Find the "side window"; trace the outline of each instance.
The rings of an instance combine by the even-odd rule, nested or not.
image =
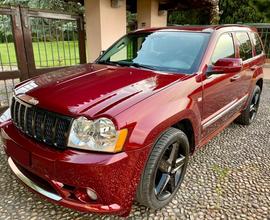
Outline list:
[[[240,56],[243,60],[244,61],[253,57],[252,50],[252,45],[249,37],[247,33],[245,32],[240,32],[236,33],[236,38],[238,41],[240,46],[239,47],[240,52]]]
[[[123,42],[123,43],[118,46],[117,48],[117,52],[116,52],[111,56],[110,61],[114,61],[112,62],[122,60],[127,60],[128,56],[128,48],[130,44],[130,43]]]
[[[118,46],[116,51],[113,51],[113,54],[110,54],[110,61],[116,62],[119,61],[132,61],[133,58],[137,56],[137,51],[140,49],[145,39],[145,36],[141,37],[138,37],[137,41],[124,41],[120,42]],[[134,54],[135,52],[136,54]]]
[[[258,55],[262,54],[263,50],[263,47],[261,42],[257,33],[251,33],[251,37],[254,45],[255,47],[256,55]]]
[[[211,60],[212,64],[215,64],[219,59],[226,58],[235,58],[235,51],[233,39],[232,34],[227,33],[220,36],[222,37],[219,38],[213,53]]]

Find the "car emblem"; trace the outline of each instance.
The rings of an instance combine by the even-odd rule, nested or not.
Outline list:
[[[39,102],[36,98],[29,96],[25,94],[21,94],[23,95],[18,95],[19,99],[20,99],[25,102],[32,105],[37,105]]]
[[[31,98],[28,102],[33,105],[36,105],[40,102],[34,98]]]

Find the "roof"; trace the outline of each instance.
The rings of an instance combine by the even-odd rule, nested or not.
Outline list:
[[[134,31],[135,33],[142,32],[153,32],[165,30],[180,30],[178,31],[185,30],[189,31],[206,32],[213,32],[217,30],[223,29],[227,28],[226,29],[230,28],[233,30],[255,30],[256,32],[256,28],[245,25],[235,24],[226,24],[224,25],[202,25],[198,26],[188,25],[183,25],[169,26],[165,27],[153,28],[141,29]]]

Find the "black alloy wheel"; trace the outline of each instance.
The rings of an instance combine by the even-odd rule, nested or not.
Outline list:
[[[250,106],[250,121],[254,121],[255,117],[256,117],[259,106],[260,94],[259,90],[258,92],[257,90],[256,92],[252,98]]]
[[[184,178],[186,171],[188,163],[190,151],[189,148],[189,142],[186,134],[182,131],[178,129],[174,128],[170,128],[164,132],[153,147],[152,151],[150,155],[138,186],[136,198],[141,204],[153,209],[159,209],[165,206],[170,202],[177,192]]]
[[[183,178],[182,172],[186,161],[186,157],[180,151],[180,147],[178,142],[175,142],[167,148],[162,157],[160,161],[156,171],[155,186],[155,194],[159,201],[160,200],[165,200],[169,198],[174,192],[180,183]]]
[[[255,119],[259,108],[261,92],[261,88],[257,85],[256,85],[250,97],[249,102],[247,106],[241,114],[236,120],[237,123],[244,125],[250,125]]]

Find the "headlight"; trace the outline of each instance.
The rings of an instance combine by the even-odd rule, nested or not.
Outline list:
[[[84,117],[79,118],[74,120],[70,132],[68,142],[68,146],[71,147],[80,149],[96,151],[105,152],[113,152],[111,153],[120,152],[122,149],[127,136],[127,129],[122,129],[124,130],[117,131],[113,122],[109,119],[105,118],[101,118],[97,120],[93,121],[88,119]]]
[[[7,121],[11,119],[11,115],[10,108],[8,108],[0,117],[0,123],[2,123]]]

